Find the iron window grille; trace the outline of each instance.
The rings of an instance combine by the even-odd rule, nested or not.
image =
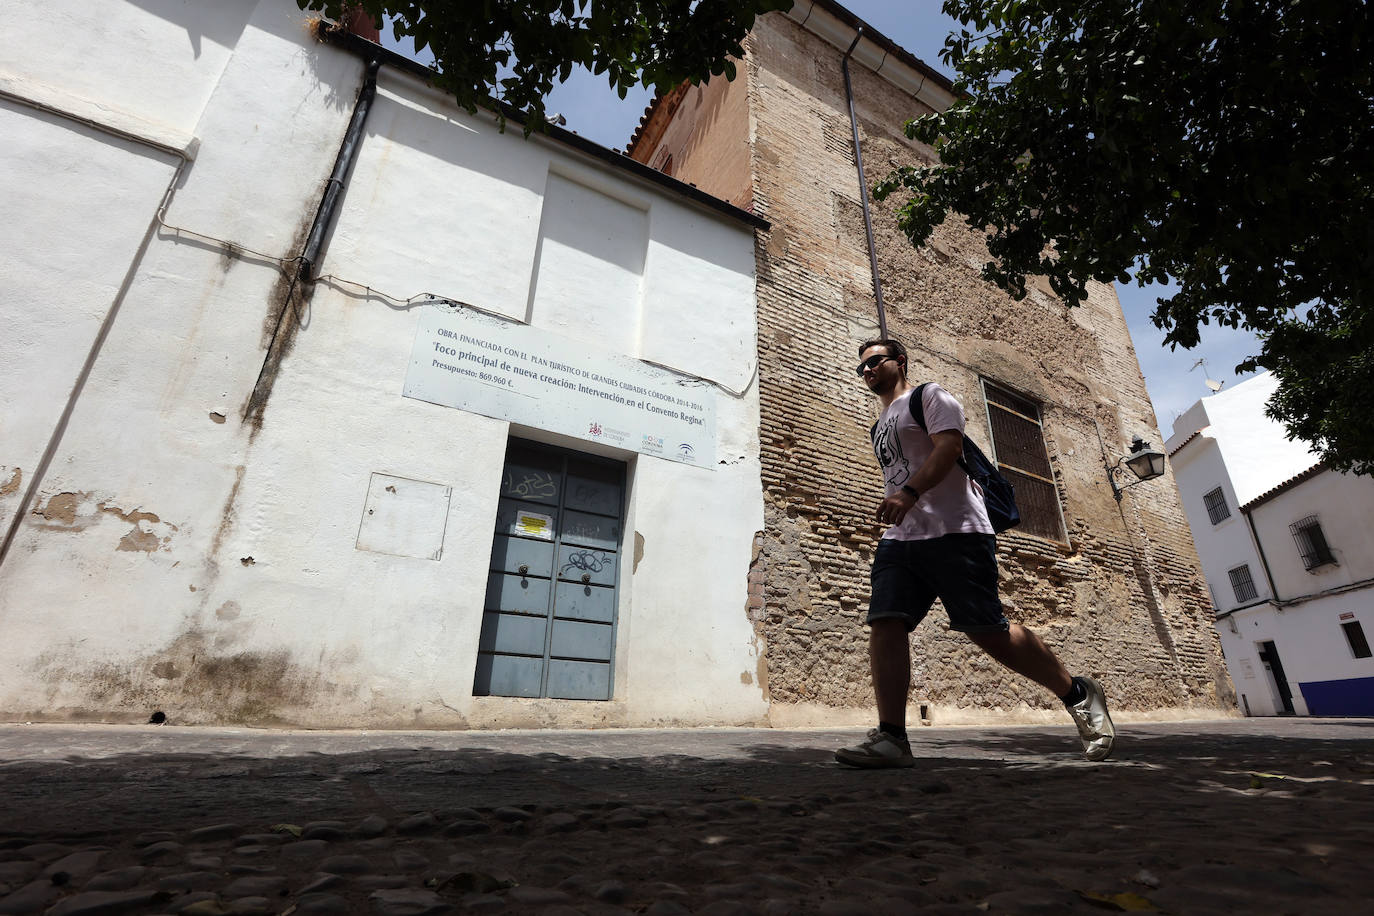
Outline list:
[[[1245,602],[1257,598],[1257,592],[1247,563],[1227,571],[1237,602]]]
[[[1218,487],[1204,495],[1204,501],[1211,524],[1215,525],[1225,519],[1230,517],[1230,512],[1222,488]]]
[[[989,456],[1015,487],[1016,502],[1021,515],[1019,531],[1063,543],[1067,541],[1058,490],[1045,441],[1041,410],[1035,402],[995,385],[984,378],[982,382],[991,436]]]
[[[1355,658],[1371,658],[1371,649],[1359,621],[1342,623],[1342,629]]]
[[[1325,565],[1335,564],[1336,560],[1327,542],[1317,516],[1313,515],[1304,518],[1290,525],[1290,531],[1294,538],[1305,567],[1309,571]]]

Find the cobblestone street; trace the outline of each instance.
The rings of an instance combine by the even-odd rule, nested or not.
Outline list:
[[[1352,913],[1366,910],[1374,887],[1367,863],[1374,848],[1374,720],[1251,719],[1122,726],[1115,758],[1097,766],[1082,760],[1072,727],[925,728],[912,733],[916,769],[865,773],[838,767],[830,754],[862,732],[747,729],[365,733],[162,727],[22,725],[0,727],[0,914],[187,913],[407,914],[474,911],[562,913],[1043,913],[1154,910],[1172,913]]]

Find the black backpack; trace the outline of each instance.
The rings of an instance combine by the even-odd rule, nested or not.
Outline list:
[[[1020,524],[1020,514],[1015,501],[1013,485],[967,435],[963,434],[962,454],[958,461],[959,467],[981,487],[989,520],[995,532],[999,533]],[[926,385],[922,384],[913,391],[909,400],[912,417],[923,431],[927,431],[923,409],[922,395]]]

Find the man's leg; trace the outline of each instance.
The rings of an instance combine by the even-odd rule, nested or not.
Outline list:
[[[1004,666],[1037,682],[1061,698],[1069,694],[1073,687],[1071,675],[1045,643],[1032,631],[1018,624],[1011,623],[1006,631],[970,633],[970,638],[982,649]]]
[[[909,639],[905,621],[897,618],[888,618],[871,621],[869,647],[871,675],[880,721],[905,728],[905,716],[910,687],[911,669]]]
[[[881,727],[870,731],[866,739],[854,746],[840,749],[835,754],[836,761],[847,765],[866,768],[909,767],[914,765],[909,744],[904,735],[906,706],[910,685],[910,654],[907,622],[902,618],[882,618],[869,621],[870,631],[869,648],[871,673]]]
[[[1012,622],[1006,631],[970,633],[970,638],[998,662],[1046,687],[1063,700],[1078,729],[1086,756],[1091,760],[1104,760],[1110,755],[1114,742],[1114,727],[1107,709],[1105,695],[1100,685],[1094,679],[1086,677],[1073,678],[1049,647],[1032,631]]]

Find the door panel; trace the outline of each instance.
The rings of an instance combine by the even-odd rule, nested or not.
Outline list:
[[[610,699],[610,664],[552,659],[549,664],[547,695],[553,698],[599,700]]]
[[[558,577],[562,580],[597,585],[614,586],[616,579],[616,555],[608,551],[589,549],[573,545],[566,545],[560,548],[558,563]]]
[[[479,651],[542,657],[546,645],[547,617],[486,612],[479,642]]]
[[[560,532],[561,539],[570,543],[613,551],[619,546],[620,532],[620,522],[616,519],[568,510],[564,512]]]
[[[552,543],[513,537],[497,535],[494,541],[490,567],[492,570],[546,578],[551,577],[554,548]],[[521,566],[527,567],[521,572]]]
[[[586,660],[609,661],[611,656],[612,629],[609,625],[560,619],[556,619],[554,623],[550,653],[551,657]]]
[[[613,589],[598,586],[559,582],[555,590],[555,613],[560,617],[609,623],[614,620],[615,602]]]
[[[474,694],[522,697],[540,697],[540,684],[543,668],[542,658],[492,654],[478,654]]]
[[[486,608],[491,610],[520,612],[538,614],[548,614],[550,584],[548,580],[497,573],[493,573],[489,578],[486,597]]]

